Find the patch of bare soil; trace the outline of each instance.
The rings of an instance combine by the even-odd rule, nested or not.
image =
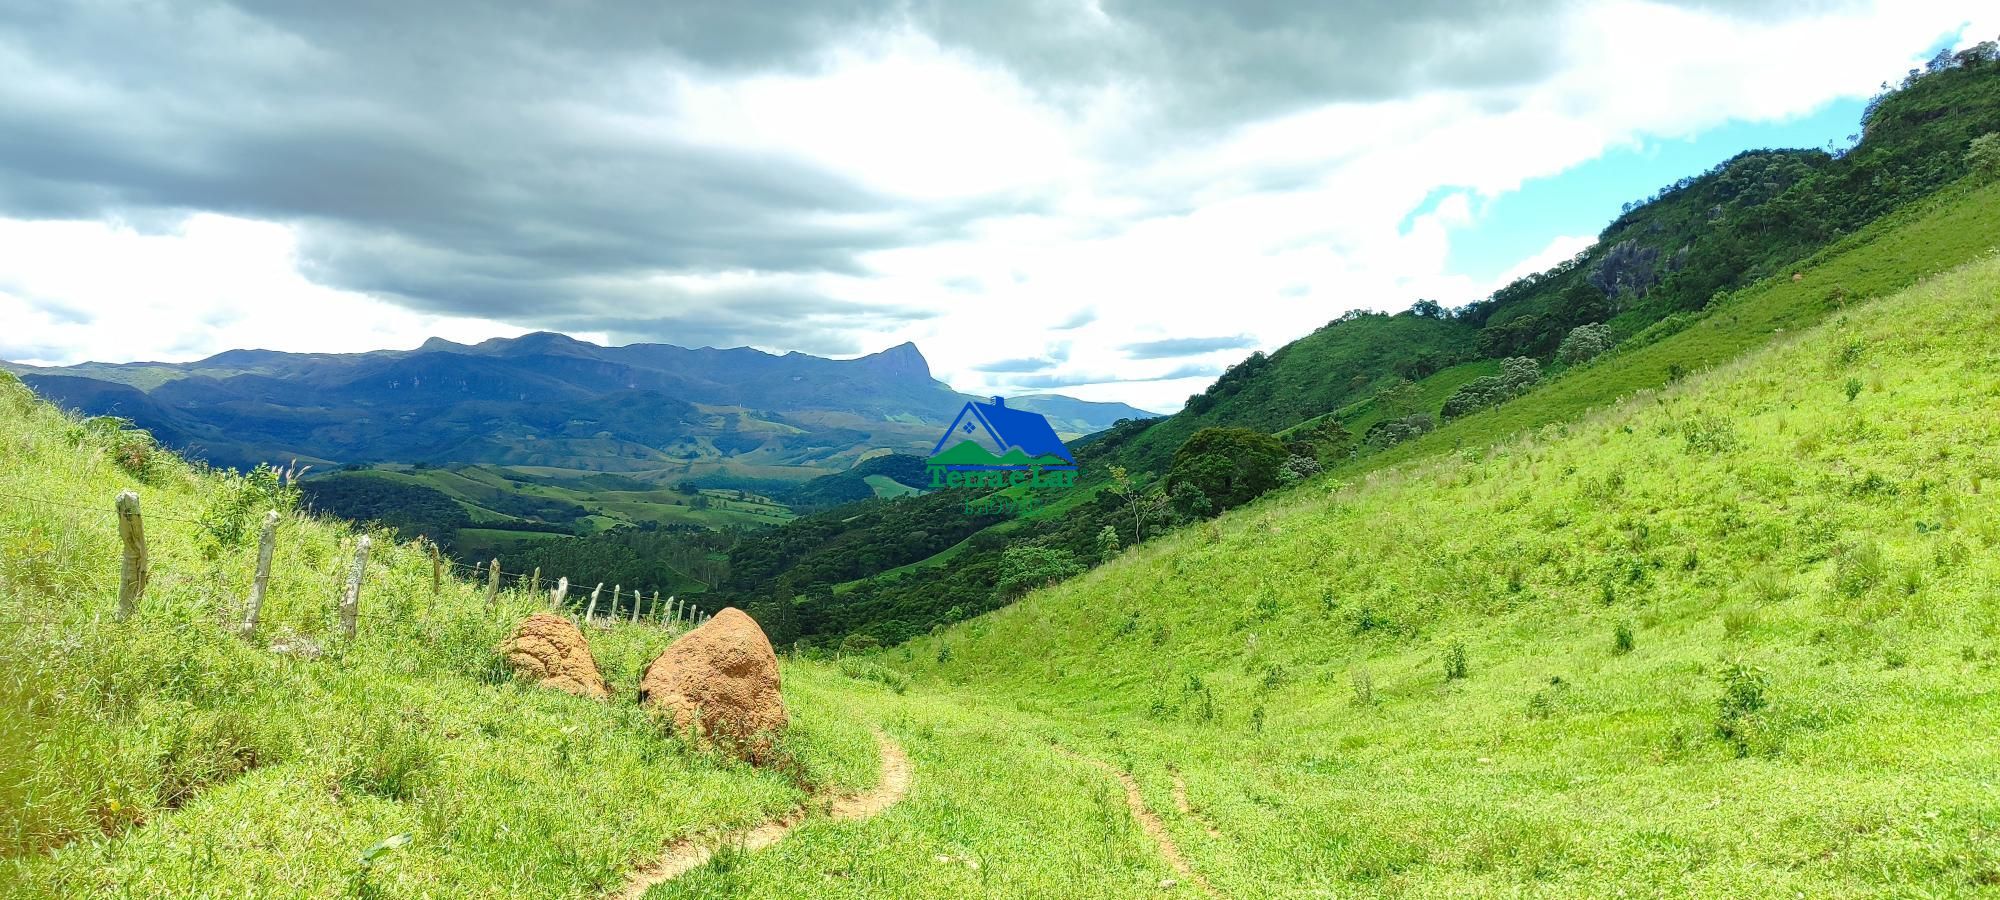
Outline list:
[[[775,844],[808,819],[808,810],[816,803],[810,802],[757,825],[720,834],[687,837],[669,846],[657,861],[633,873],[617,897],[627,900],[639,900],[652,886],[671,880],[708,862],[720,847],[731,846],[749,853]],[[850,821],[871,818],[897,803],[909,792],[914,768],[902,748],[878,729],[874,734],[881,760],[881,774],[876,787],[858,794],[815,798],[824,805],[828,819]]]

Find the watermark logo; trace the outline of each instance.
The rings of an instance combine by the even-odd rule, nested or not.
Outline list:
[[[1078,470],[1073,457],[1044,416],[1030,411],[1007,407],[1003,398],[995,396],[987,402],[968,401],[935,446],[926,464],[931,488],[1024,488],[1020,491],[1008,491],[967,503],[968,514],[1016,514],[1030,511],[1044,504],[1041,492],[1073,487]]]

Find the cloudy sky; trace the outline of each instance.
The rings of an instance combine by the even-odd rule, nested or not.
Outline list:
[[[1456,305],[1582,248],[1622,202],[1753,146],[1818,145],[1854,132],[1862,101],[1934,49],[2000,35],[1991,0],[1764,0],[1283,3],[1083,0],[755,2],[202,2],[0,0],[0,358],[39,362],[188,360],[233,347],[328,351],[413,347],[433,333],[462,341],[548,328],[603,342],[653,341],[854,356],[913,339],[954,387],[981,392],[1048,390],[1169,410],[1249,350],[1277,347],[1351,308],[1402,309],[1420,297]]]

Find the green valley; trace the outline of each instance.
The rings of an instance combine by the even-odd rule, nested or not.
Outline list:
[[[492,900],[1319,900],[1323,898],[1943,898],[2000,896],[2000,42],[1972,39],[1992,15],[1953,4],[1360,6],[647,7],[312,10],[174,0],[0,17],[0,243],[0,461],[0,900]],[[1168,416],[1141,406],[1196,391]],[[1814,149],[1745,149],[1779,136]]]
[[[912,796],[868,822],[812,821],[771,850],[733,856],[652,889],[648,896],[933,896],[948,892],[1035,896],[1320,896],[1329,893],[1598,895],[1617,888],[1706,896],[1877,894],[1916,884],[1970,894],[2000,873],[1986,834],[1999,764],[1980,737],[2000,722],[1993,676],[2000,617],[1989,590],[1991,461],[1963,448],[1992,444],[2000,259],[1991,254],[1881,300],[1858,302],[1749,354],[1529,434],[1339,480],[1321,479],[1120,554],[1094,571],[933,635],[832,665],[797,659],[784,668],[801,722],[800,757],[835,783],[866,783],[865,725],[877,722],[908,751],[917,775]],[[694,820],[592,825],[584,810],[534,812],[534,788],[481,775],[492,752],[651,760],[646,770],[547,768],[558,797],[574,770],[617,779],[599,816],[701,778],[721,806],[669,808],[723,824],[786,801],[782,782],[680,755],[612,708],[531,693],[480,674],[505,615],[484,616],[469,585],[430,601],[420,554],[388,546],[381,623],[319,660],[272,659],[210,624],[231,602],[179,577],[128,626],[45,598],[87,593],[112,533],[71,508],[135,478],[159,512],[217,523],[269,501],[268,484],[191,475],[158,455],[132,475],[121,441],[15,399],[9,459],[85,458],[90,464],[8,470],[5,490],[64,504],[8,502],[7,614],[33,621],[5,644],[10,672],[30,664],[44,686],[95,678],[89,662],[155,651],[202,679],[116,682],[126,704],[16,691],[10,757],[52,762],[97,747],[134,748],[72,773],[9,829],[16,836],[97,833],[109,815],[128,824],[46,856],[15,858],[5,877],[37,893],[98,882],[176,890],[256,890],[258,885],[366,880],[391,897],[478,884],[519,884],[492,867],[530,848],[464,826],[474,808],[533,829],[540,848],[556,826],[659,843]],[[224,867],[173,863],[274,804],[331,817],[310,851],[235,853]],[[593,840],[603,853],[543,852],[536,877],[575,897],[613,885],[645,848]],[[240,588],[244,539],[165,522],[159,572],[215,571]],[[306,703],[346,712],[369,752],[353,760],[275,718]],[[286,568],[337,562],[351,542],[337,530],[301,519],[288,527]],[[1176,874],[1096,763],[1124,772],[1199,881]],[[614,682],[627,683],[657,632],[648,624],[605,631],[597,652]],[[269,620],[302,635],[325,635],[312,578],[275,594]],[[368,843],[407,831],[409,844],[374,868],[344,863]],[[159,721],[116,712],[165,702],[194,712]],[[426,715],[370,725],[369,717],[421,699]],[[433,634],[426,656],[398,664],[397,646]],[[88,636],[86,647],[53,652],[64,634]],[[1559,380],[1514,402],[1555,396]],[[86,538],[29,551],[60,533]]]

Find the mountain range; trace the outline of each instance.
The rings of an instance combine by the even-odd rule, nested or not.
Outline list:
[[[55,369],[2,363],[45,397],[88,414],[119,416],[151,431],[162,443],[218,465],[237,466],[292,459],[325,467],[372,463],[501,465],[685,479],[705,476],[786,482],[842,471],[867,455],[884,451],[927,452],[952,416],[970,399],[932,376],[928,362],[911,342],[847,361],[791,352],[779,356],[750,348],[690,349],[661,343],[606,347],[554,333],[540,332],[468,346],[433,337],[415,350],[333,355],[235,349],[191,363],[87,363]],[[1011,400],[1019,408],[1048,412],[1058,431],[1077,436],[1154,414],[1122,404],[1090,402],[1058,395],[1030,395]]]

